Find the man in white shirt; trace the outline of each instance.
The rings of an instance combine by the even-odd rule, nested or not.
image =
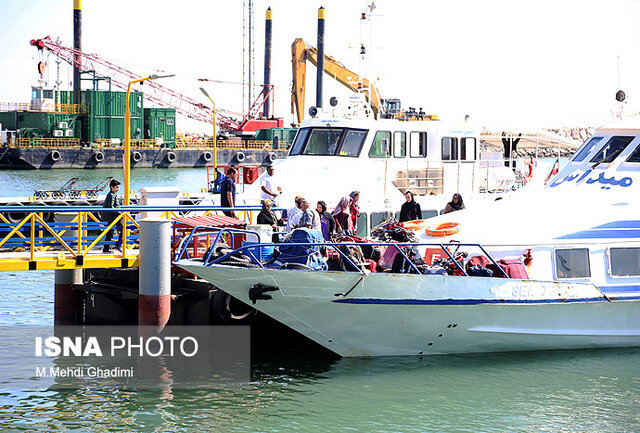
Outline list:
[[[274,174],[274,166],[268,166],[266,170],[267,174],[261,181],[261,201],[267,200],[271,200],[275,202],[275,200],[282,192],[281,187],[274,184],[273,174]]]

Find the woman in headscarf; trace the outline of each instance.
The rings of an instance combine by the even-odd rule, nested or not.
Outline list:
[[[353,228],[353,235],[357,230],[357,219],[360,214],[360,209],[358,203],[360,192],[358,191],[352,191],[350,194],[350,204],[349,202],[350,209],[350,213],[351,221]]]
[[[263,201],[262,208],[261,212],[257,215],[257,224],[271,225],[275,230],[279,222],[278,218],[272,210],[273,202],[267,199]]]
[[[332,215],[334,217],[336,224],[336,232],[342,234],[349,234],[351,235],[355,233],[351,217],[350,204],[350,197],[346,196],[341,198]]]
[[[318,201],[316,210],[320,216],[321,220],[321,229],[325,240],[329,241],[336,230],[336,222],[331,213],[327,212],[326,207],[326,203],[323,201]],[[322,222],[324,219],[324,223]]]
[[[444,210],[444,214],[460,210],[465,208],[462,197],[459,193],[455,193],[453,196],[452,201],[448,203],[447,204]]]
[[[422,215],[420,205],[415,201],[414,196],[412,192],[408,190],[405,194],[406,201],[401,207],[399,219],[400,223],[401,222],[416,220],[422,220]]]

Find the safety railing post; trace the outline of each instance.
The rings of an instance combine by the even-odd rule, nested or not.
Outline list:
[[[30,259],[32,262],[35,258],[35,213],[31,213],[30,217],[30,225],[31,223],[30,232]]]

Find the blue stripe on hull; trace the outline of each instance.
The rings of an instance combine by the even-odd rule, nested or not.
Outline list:
[[[618,228],[636,228],[640,229],[640,221],[636,220],[627,220],[625,221],[615,221],[603,224],[599,226],[594,227],[594,229]]]
[[[493,304],[546,304],[557,303],[561,304],[566,303],[604,302],[609,302],[604,298],[600,296],[595,298],[561,299],[555,299],[551,300],[547,299],[517,300],[512,299],[502,300],[470,299],[446,299],[432,300],[410,299],[385,299],[363,298],[343,299],[335,300],[331,301],[337,303],[362,304],[393,305],[470,305]]]

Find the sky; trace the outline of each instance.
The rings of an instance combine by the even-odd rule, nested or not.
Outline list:
[[[317,46],[317,9],[324,6],[326,21],[325,51],[351,69],[376,82],[383,98],[400,98],[404,107],[421,107],[426,111],[457,122],[468,114],[476,124],[493,129],[523,129],[598,126],[611,120],[615,94],[620,86],[628,96],[627,113],[640,111],[640,38],[640,0],[575,1],[551,0],[525,1],[474,0],[422,1],[376,0],[371,19],[362,24],[360,15],[372,1],[326,0],[317,2],[298,0],[255,0],[255,80],[262,84],[264,52],[264,19],[267,6],[273,9],[272,81],[275,87],[275,114],[285,119],[285,125],[293,121],[290,98],[291,80],[291,42],[300,36],[310,45]],[[187,0],[181,2],[160,0],[82,0],[83,49],[143,75],[159,71],[177,76],[163,80],[164,85],[209,105],[199,90],[199,78],[223,81],[203,84],[219,108],[240,112],[247,109],[242,97],[243,1]],[[40,54],[28,42],[48,35],[68,46],[73,46],[73,0],[0,0],[2,55],[0,62],[0,102],[29,102],[31,86],[38,83],[37,64],[41,59],[48,63],[45,78],[51,86],[56,80],[55,57]],[[325,75],[325,105],[331,96],[346,99],[351,93]],[[179,118],[176,127],[183,132],[209,132],[211,125]],[[315,103],[315,66],[307,65],[307,108]],[[73,73],[63,64],[59,75],[67,89]],[[362,43],[370,55],[363,61],[359,54]]]

